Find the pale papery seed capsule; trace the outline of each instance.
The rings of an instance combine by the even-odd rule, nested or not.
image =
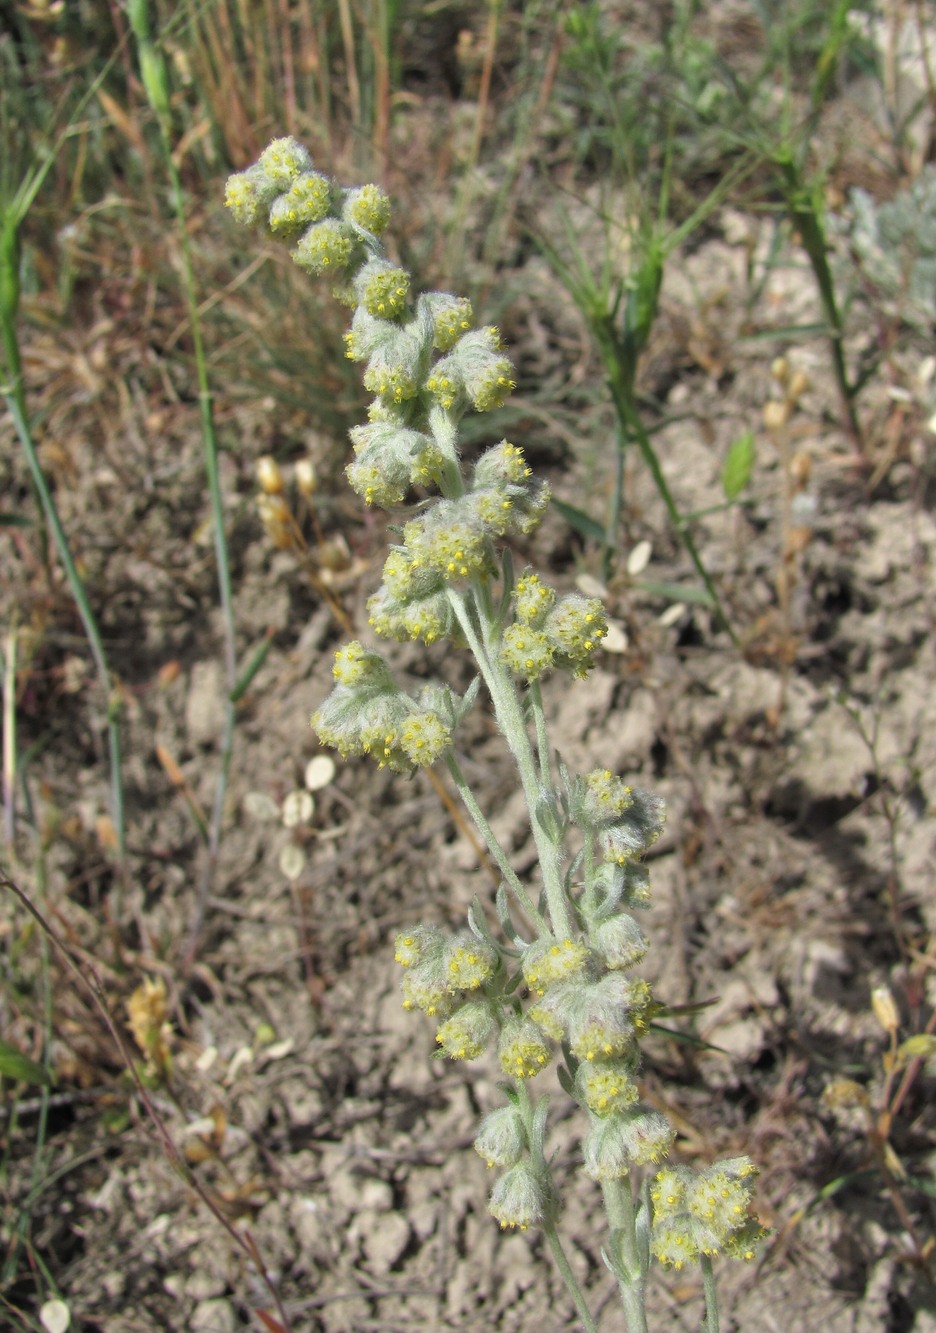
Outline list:
[[[790,419],[791,409],[789,403],[785,401],[771,400],[765,404],[763,411],[763,419],[766,428],[771,431],[776,431],[784,428]]]
[[[295,465],[295,477],[297,487],[302,495],[307,499],[311,498],[317,487],[316,469],[312,461],[308,459],[299,459]]]
[[[771,374],[774,380],[781,385],[785,386],[788,382],[790,378],[791,370],[789,362],[787,358],[783,356],[777,356],[771,364]]]
[[[290,550],[294,543],[294,532],[291,512],[287,503],[280,495],[261,493],[257,498],[257,509],[269,539],[277,549]]]
[[[282,472],[276,460],[271,455],[263,455],[257,461],[256,469],[258,482],[262,490],[268,495],[280,495],[284,489],[284,480]]]
[[[798,491],[803,491],[808,486],[812,471],[812,461],[809,453],[804,450],[798,450],[791,461],[790,470],[792,481]]]
[[[893,995],[887,986],[883,985],[873,989],[871,995],[872,1009],[877,1020],[886,1033],[893,1034],[899,1029],[899,1015]]]
[[[803,371],[799,370],[793,373],[786,388],[786,398],[793,406],[797,405],[800,399],[810,386],[809,376]]]

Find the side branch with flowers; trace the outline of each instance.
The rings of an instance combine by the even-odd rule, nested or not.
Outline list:
[[[346,190],[315,169],[305,148],[293,138],[273,141],[254,166],[228,179],[226,202],[236,219],[287,241],[300,268],[333,279],[335,297],[353,310],[345,354],[364,365],[364,385],[374,396],[366,422],[350,431],[355,455],[346,476],[366,504],[396,510],[416,487],[424,494],[385,561],[381,586],[368,602],[369,626],[383,639],[449,642],[470,652],[479,675],[463,697],[442,682],[427,683],[414,698],[400,688],[382,654],[354,640],[336,653],[333,690],[311,720],[320,740],[346,756],[367,754],[398,773],[444,763],[503,877],[495,906],[502,936],[496,938],[476,901],[465,930],[453,935],[419,923],[395,940],[405,1007],[422,1009],[435,1023],[440,1056],[472,1060],[496,1044],[506,1103],[483,1119],[474,1147],[498,1173],[488,1207],[502,1227],[542,1227],[586,1331],[596,1327],[564,1254],[556,1226],[559,1202],[546,1152],[547,1098],[534,1098],[529,1082],[556,1058],[562,1086],[588,1117],[582,1152],[585,1173],[601,1185],[609,1226],[603,1254],[618,1283],[630,1333],[646,1333],[646,1279],[652,1257],[676,1268],[697,1260],[704,1269],[708,1333],[718,1328],[711,1260],[719,1254],[751,1259],[764,1233],[750,1210],[756,1168],[747,1157],[724,1161],[699,1173],[680,1166],[662,1168],[641,1189],[638,1176],[668,1155],[675,1133],[663,1115],[641,1106],[637,1081],[641,1040],[655,1008],[648,983],[630,974],[648,948],[635,914],[650,902],[649,874],[641,858],[659,835],[664,817],[662,800],[603,769],[576,775],[552,759],[539,682],[548,671],[586,676],[608,626],[599,600],[559,593],[529,568],[515,580],[505,539],[529,535],[550,503],[548,486],[534,477],[519,448],[502,439],[467,469],[459,456],[459,423],[466,413],[497,409],[514,387],[513,370],[496,327],[476,325],[469,301],[443,292],[411,295],[411,275],[388,260],[379,238],[390,220],[389,198],[374,184]],[[455,748],[458,728],[483,686],[517,766],[538,855],[539,884],[527,886],[516,875],[462,773]]]

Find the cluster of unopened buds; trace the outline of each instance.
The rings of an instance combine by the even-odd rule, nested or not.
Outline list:
[[[395,958],[404,967],[403,1002],[434,1019],[439,1056],[474,1060],[495,1045],[508,1102],[484,1118],[475,1147],[500,1172],[489,1207],[503,1227],[551,1226],[557,1208],[545,1149],[546,1099],[533,1104],[527,1084],[561,1052],[559,1080],[589,1118],[582,1151],[586,1173],[597,1181],[627,1183],[634,1168],[657,1164],[668,1154],[675,1134],[663,1115],[640,1105],[639,1044],[657,1010],[647,983],[629,974],[648,948],[634,914],[649,903],[649,875],[641,858],[661,833],[663,802],[602,768],[583,776],[572,774],[550,754],[539,682],[550,671],[586,676],[608,630],[600,600],[559,592],[529,569],[515,579],[507,542],[529,536],[549,506],[549,487],[535,478],[519,447],[502,439],[464,468],[458,453],[458,422],[468,412],[498,409],[514,386],[514,372],[496,328],[476,326],[469,301],[440,291],[412,297],[410,274],[387,258],[379,239],[390,218],[389,200],[376,185],[345,189],[314,169],[307,151],[292,138],[270,144],[256,165],[229,180],[226,201],[237,219],[289,241],[298,266],[333,280],[334,295],[354,311],[345,343],[347,356],[364,364],[364,385],[374,395],[366,423],[353,428],[348,480],[366,504],[396,511],[415,490],[418,499],[385,561],[381,586],[368,602],[369,626],[380,637],[468,648],[479,677],[464,695],[435,680],[407,695],[380,653],[354,639],[336,652],[333,690],[311,719],[320,740],[345,755],[368,754],[395,771],[410,772],[443,759],[504,877],[496,908],[505,941],[496,940],[476,902],[466,931],[451,935],[424,923],[398,935]],[[675,1265],[715,1252],[752,1255],[759,1228],[748,1213],[755,1169],[745,1158],[696,1174],[681,1166],[659,1172],[650,1191],[654,1217],[649,1247],[662,1262]],[[455,732],[484,684],[526,794],[542,880],[538,904],[515,875],[462,776],[456,755]],[[527,921],[517,927],[507,905],[510,890]]]

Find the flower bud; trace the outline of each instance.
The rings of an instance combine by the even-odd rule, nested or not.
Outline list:
[[[502,354],[504,349],[497,328],[489,327],[464,333],[449,353],[438,361],[426,382],[426,388],[446,410],[458,409],[466,397],[478,412],[502,406],[506,397],[515,386],[511,362]]]
[[[540,1176],[528,1161],[522,1159],[497,1181],[490,1196],[489,1211],[504,1229],[515,1227],[524,1230],[543,1221],[546,1215],[548,1200],[547,1190]]]
[[[593,1179],[602,1181],[625,1178],[634,1166],[658,1161],[667,1154],[676,1135],[663,1116],[656,1112],[627,1111],[596,1121],[583,1142],[584,1170]]]
[[[665,809],[663,799],[642,789],[633,789],[631,803],[614,823],[601,829],[599,837],[605,859],[621,865],[644,854],[657,840],[661,834],[665,821]]]
[[[741,1157],[717,1163],[695,1176],[687,1167],[666,1168],[658,1173],[650,1187],[653,1216],[651,1247],[654,1254],[663,1264],[678,1267],[703,1255],[713,1256],[722,1253],[737,1258],[753,1260],[759,1243],[768,1233],[750,1213],[753,1185],[757,1171],[749,1158]]]
[[[355,237],[348,225],[336,219],[326,218],[312,226],[303,234],[292,252],[292,257],[298,266],[317,275],[334,272],[343,268],[350,262],[355,248]]]
[[[698,1229],[691,1218],[683,1215],[671,1220],[654,1226],[651,1241],[651,1253],[664,1268],[671,1267],[678,1271],[686,1264],[697,1262],[701,1253],[696,1233]]]
[[[421,924],[398,935],[395,941],[395,960],[406,969],[402,983],[403,1003],[405,1009],[420,1008],[430,1016],[445,1017],[452,1009],[452,1000],[448,991],[446,969],[447,938],[437,926]]]
[[[527,1147],[526,1135],[521,1114],[513,1104],[508,1104],[487,1114],[482,1121],[474,1145],[475,1150],[490,1167],[510,1168],[517,1164]]]
[[[347,359],[358,362],[367,360],[380,348],[392,348],[397,345],[401,328],[388,320],[374,317],[364,305],[358,305],[353,316],[350,330],[343,335]]]
[[[390,690],[395,688],[389,669],[380,654],[364,648],[360,641],[352,641],[336,650],[332,673],[338,684],[351,688],[367,685]]]
[[[356,460],[347,467],[346,473],[353,488],[368,503],[387,508],[401,502],[411,484],[419,484],[436,479],[441,471],[442,459],[435,442],[425,433],[408,428],[394,421],[378,421],[355,427],[350,433],[356,455]]]
[[[354,285],[360,303],[373,318],[389,321],[399,316],[405,309],[411,278],[407,271],[379,258],[372,258],[360,269],[355,278]]]
[[[315,172],[304,172],[294,180],[285,194],[281,194],[272,204],[269,215],[270,230],[276,235],[289,240],[313,224],[318,223],[328,215],[333,193],[332,183],[324,176]]]
[[[444,592],[431,593],[423,597],[417,596],[405,602],[396,598],[385,585],[367,601],[369,624],[382,637],[400,641],[420,640],[428,644],[450,637],[457,628],[453,609]]]
[[[478,989],[491,979],[497,966],[498,958],[493,948],[467,931],[459,934],[451,942],[447,954],[448,985],[452,991],[468,991]]]
[[[633,803],[633,789],[608,769],[598,769],[587,774],[581,787],[574,795],[574,806],[576,817],[587,827],[595,827],[619,818]]]
[[[542,996],[548,988],[558,983],[582,976],[589,956],[587,948],[580,942],[568,938],[562,941],[549,936],[543,936],[528,947],[524,952],[521,963],[524,979],[530,990]]]
[[[650,1195],[653,1206],[654,1219],[663,1219],[675,1216],[686,1210],[687,1189],[692,1185],[694,1178],[692,1171],[685,1166],[668,1166],[657,1172],[650,1187]]]
[[[596,599],[588,599],[576,594],[569,594],[561,599],[547,617],[544,630],[556,649],[557,659],[578,677],[584,676],[594,664],[594,656],[600,646],[601,639],[607,634],[608,627],[603,605]]]
[[[416,767],[430,767],[451,745],[451,733],[435,712],[429,711],[421,714],[417,713],[410,714],[403,722],[399,740],[400,749]]]
[[[757,1173],[752,1164],[748,1162],[749,1170],[726,1170],[727,1163],[718,1163],[699,1174],[687,1192],[686,1200],[687,1211],[711,1230],[718,1239],[722,1242],[746,1221],[753,1190],[753,1183]]]
[[[635,1165],[645,1165],[657,1163],[669,1153],[675,1138],[675,1132],[663,1115],[656,1112],[635,1113],[627,1122],[626,1133],[628,1149]]]
[[[529,681],[537,679],[552,667],[554,662],[554,652],[553,647],[545,633],[520,623],[508,625],[502,634],[501,657],[511,671],[523,676]]]
[[[436,1040],[443,1052],[452,1059],[461,1060],[479,1058],[497,1026],[491,1005],[485,1000],[467,1002],[459,1007],[437,1031]]]
[[[404,530],[404,541],[415,562],[438,572],[448,582],[491,574],[495,571],[491,546],[482,526],[475,520],[466,497],[459,501],[439,501],[418,519],[407,524]]]
[[[505,439],[484,452],[477,461],[474,471],[474,483],[476,487],[484,487],[509,485],[518,486],[526,486],[533,475],[532,470],[527,463],[522,450]]]
[[[498,1056],[502,1068],[507,1075],[519,1079],[532,1078],[549,1064],[551,1056],[549,1048],[544,1042],[537,1026],[531,1019],[517,1017],[508,1021],[502,1030],[498,1044]]]
[[[266,221],[269,209],[278,194],[278,186],[270,180],[254,165],[246,171],[233,174],[227,180],[225,194],[225,204],[231,211],[236,221],[242,225],[253,226]]]
[[[417,372],[420,354],[418,345],[414,338],[397,326],[391,325],[396,335],[375,348],[370,357],[363,378],[365,388],[377,395],[388,405],[398,405],[415,397],[418,392]]]
[[[430,292],[419,297],[418,308],[427,311],[433,328],[433,347],[444,353],[449,351],[462,335],[471,329],[473,313],[470,301],[441,292]]]
[[[409,971],[404,975],[401,985],[404,1009],[409,1010],[419,1008],[430,1017],[444,1018],[453,1010],[454,1000],[442,981],[438,980],[429,969],[420,966]]]
[[[577,1095],[595,1115],[604,1116],[627,1110],[639,1100],[639,1091],[633,1076],[637,1061],[636,1056],[630,1060],[604,1061],[597,1063],[582,1062],[576,1072],[575,1083]]]
[[[590,932],[590,943],[610,969],[622,969],[632,967],[642,959],[647,952],[648,944],[633,917],[626,913],[619,913],[611,918],[597,922]]]
[[[429,958],[442,958],[446,947],[446,940],[441,930],[435,925],[421,924],[398,934],[394,942],[394,960],[405,968],[409,968]]]
[[[359,188],[346,191],[342,208],[342,215],[345,220],[369,232],[376,237],[382,234],[389,222],[391,211],[390,199],[377,185],[370,183]]]
[[[287,190],[300,174],[312,171],[312,161],[307,149],[293,136],[274,139],[260,154],[257,166],[267,180],[278,186],[281,191]]]
[[[547,615],[554,605],[556,598],[555,590],[548,585],[543,583],[535,573],[528,571],[517,582],[515,592],[515,613],[518,621],[532,628],[541,629]]]

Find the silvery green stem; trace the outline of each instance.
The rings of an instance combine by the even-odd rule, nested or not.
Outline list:
[[[610,1242],[614,1249],[613,1260],[619,1270],[618,1283],[627,1323],[627,1333],[648,1333],[645,1306],[645,1278],[640,1260],[636,1232],[636,1217],[630,1177],[602,1182],[602,1192],[610,1229]]]
[[[704,1254],[700,1255],[700,1264],[703,1280],[706,1310],[703,1333],[719,1333],[719,1323],[717,1291],[712,1261],[710,1256]]]
[[[585,837],[583,851],[583,871],[584,889],[581,904],[586,919],[596,906],[594,885],[596,868],[595,857],[595,847],[593,838],[590,834]]]
[[[555,1223],[551,1220],[544,1223],[542,1228],[554,1260],[579,1316],[585,1333],[597,1333],[597,1328],[585,1303],[584,1297],[572,1271],[568,1258],[561,1243]]]
[[[541,685],[538,678],[530,683],[528,692],[535,729],[540,770],[541,780],[544,787],[551,788],[552,780],[550,765],[549,746],[542,696]]]
[[[597,1328],[564,1249],[553,1217],[547,1217],[541,1225],[557,1267],[582,1323],[585,1333],[597,1333]],[[526,1080],[513,1080],[517,1094],[518,1102],[531,1142],[535,1145],[537,1136],[533,1133],[534,1105]],[[538,1156],[537,1167],[551,1177],[548,1163],[541,1152],[537,1154],[534,1146],[534,1154]]]
[[[504,877],[505,881],[536,928],[541,933],[546,930],[546,923],[511,865],[474,796],[455,757],[450,750],[445,757],[446,765],[465,806],[482,836],[488,849]]]
[[[568,938],[574,932],[565,896],[561,864],[561,850],[539,825],[534,813],[544,790],[541,784],[515,685],[507,667],[501,662],[494,637],[497,631],[492,618],[479,603],[480,597],[471,598],[481,629],[481,638],[476,631],[473,619],[462,595],[450,588],[449,599],[489,692],[498,724],[516,761],[531,817],[531,826],[537,849],[552,928],[557,935]]]

